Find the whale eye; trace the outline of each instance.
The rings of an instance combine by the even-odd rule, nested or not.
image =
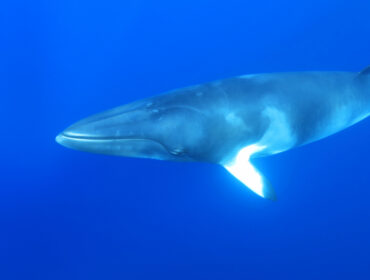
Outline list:
[[[170,153],[171,154],[176,156],[180,156],[184,154],[185,152],[183,148],[177,148],[173,149],[169,151]]]

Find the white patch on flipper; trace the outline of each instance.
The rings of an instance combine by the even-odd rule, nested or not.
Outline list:
[[[254,144],[246,147],[240,150],[237,155],[232,161],[228,163],[223,165],[229,172],[239,180],[246,186],[254,192],[262,197],[267,198],[274,200],[275,198],[275,194],[273,190],[270,186],[268,182],[250,162],[251,155],[255,153],[264,149],[265,147]]]
[[[290,125],[284,113],[274,107],[267,107],[262,113],[264,117],[268,118],[270,122],[268,127],[262,138],[256,143],[247,146],[239,150],[234,159],[223,165],[226,169],[246,186],[254,192],[262,197],[274,200],[275,198],[275,193],[267,180],[252,164],[250,160],[254,155],[263,152],[270,154],[275,154],[287,150],[293,146],[296,138],[292,135]],[[234,123],[238,121],[238,119],[234,114],[230,114],[225,117],[229,122]]]

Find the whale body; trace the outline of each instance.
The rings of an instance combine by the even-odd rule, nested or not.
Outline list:
[[[269,182],[251,163],[251,159],[279,153],[326,137],[342,130],[366,118],[370,113],[370,67],[360,72],[302,72],[257,74],[240,76],[175,90],[118,107],[86,118],[72,125],[57,136],[57,142],[67,147],[84,151],[120,156],[148,158],[163,160],[208,162],[221,165],[253,191],[264,198],[275,199],[275,193]]]

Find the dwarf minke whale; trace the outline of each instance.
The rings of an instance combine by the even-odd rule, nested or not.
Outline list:
[[[178,161],[193,161],[213,163],[221,165],[255,193],[266,198],[275,199],[275,193],[269,182],[250,162],[254,158],[277,154],[308,143],[319,140],[342,130],[366,118],[370,113],[370,67],[360,72],[302,72],[257,74],[240,76],[175,90],[156,96],[137,101],[91,116],[72,125],[57,136],[56,141],[64,146],[78,150],[119,156],[136,157]]]

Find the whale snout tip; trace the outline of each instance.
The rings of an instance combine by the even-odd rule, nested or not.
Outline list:
[[[68,146],[67,144],[72,142],[80,140],[77,138],[79,137],[73,137],[73,135],[69,135],[67,130],[64,131],[60,133],[55,137],[55,141],[59,144],[63,146]]]
[[[79,137],[78,135],[74,135],[73,133],[69,133],[69,130],[67,129],[55,136],[55,141],[59,144],[65,147],[72,148],[77,144],[82,144],[85,142],[83,137]]]
[[[66,147],[70,147],[71,144],[75,144],[78,142],[83,142],[84,139],[94,138],[93,135],[92,135],[88,133],[83,130],[84,128],[83,126],[74,124],[61,132],[55,137],[55,141],[59,144]]]
[[[62,146],[68,148],[80,150],[84,150],[88,149],[92,145],[90,144],[94,145],[94,141],[89,141],[89,139],[85,139],[77,136],[69,135],[68,130],[65,130],[57,135],[55,138],[55,141]]]
[[[63,136],[62,137],[62,133],[58,134],[55,138],[55,141],[59,144],[61,144]]]
[[[55,138],[55,140],[58,144],[63,145],[63,143],[65,139],[63,132],[61,133],[59,133]]]

